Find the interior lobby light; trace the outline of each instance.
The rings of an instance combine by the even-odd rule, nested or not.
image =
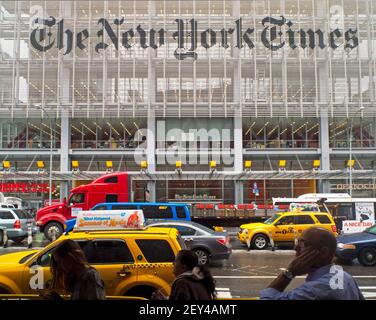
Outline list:
[[[38,169],[42,169],[46,167],[45,166],[44,161],[37,161],[37,167]]]
[[[141,161],[140,166],[140,173],[142,174],[146,174],[148,166],[148,162],[146,160],[142,160],[144,161]]]
[[[315,168],[319,168],[321,163],[321,161],[316,159],[316,160],[313,161],[313,167]]]
[[[217,165],[216,161],[212,160],[211,159],[209,166],[210,164],[210,169],[211,173],[214,173],[216,170]]]
[[[281,172],[285,171],[286,167],[285,169],[286,165],[286,160],[279,160],[279,171]]]
[[[245,169],[248,171],[250,171],[252,166],[252,161],[250,160],[246,160],[244,164]]]
[[[3,164],[3,168],[6,169],[10,169],[11,167],[10,161],[5,160],[1,163]]]
[[[176,172],[177,173],[180,175],[182,174],[182,162],[183,161],[179,160],[175,162]]]

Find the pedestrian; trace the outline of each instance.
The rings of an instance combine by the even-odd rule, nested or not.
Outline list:
[[[71,300],[105,300],[105,291],[104,284],[97,270],[89,265],[87,261],[84,253],[78,244],[74,240],[68,239],[61,242],[52,252],[50,266],[52,277],[51,289],[56,291],[52,291],[47,294],[41,294],[46,298],[55,299],[59,299],[58,291],[71,295]]]
[[[188,250],[181,250],[177,255],[174,264],[173,272],[176,278],[172,285],[171,294],[168,299],[169,300],[210,300],[215,299],[216,295],[215,288],[215,281],[208,269],[205,266],[199,265],[198,258],[195,252]],[[159,292],[153,293],[152,299],[167,299]]]
[[[303,232],[297,243],[296,249],[296,257],[289,265],[287,269],[283,272],[265,289],[260,292],[260,299],[269,300],[365,300],[357,284],[350,274],[346,273],[341,267],[332,264],[337,244],[335,236],[329,231],[323,228],[315,227],[311,227]],[[307,276],[304,283],[298,287],[288,292],[283,292],[294,278],[306,274]]]

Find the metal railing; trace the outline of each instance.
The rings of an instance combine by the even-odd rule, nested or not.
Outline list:
[[[352,148],[376,148],[376,140],[374,139],[364,139],[362,140],[353,140],[352,143]],[[343,149],[349,149],[350,147],[350,143],[348,139],[344,140],[342,140],[330,141],[330,148]]]
[[[145,143],[145,141],[127,140],[120,139],[114,140],[115,139],[111,140],[87,140],[79,141],[75,140],[71,141],[71,148],[74,149],[134,149],[141,146],[141,143]]]
[[[16,140],[12,141],[2,141],[0,144],[0,148],[3,149],[50,149],[51,145],[50,146],[51,142],[50,140]],[[60,141],[53,140],[52,143],[53,143],[52,148],[56,149],[60,148]]]
[[[230,149],[234,148],[234,141],[203,141],[197,140],[199,141],[157,141],[156,143],[157,149],[176,149],[199,150],[203,150],[203,149],[207,150],[226,149]]]
[[[300,148],[305,149],[303,148],[315,149],[319,148],[319,140],[283,140],[275,139],[273,140],[243,140],[243,147],[247,149],[283,149]]]

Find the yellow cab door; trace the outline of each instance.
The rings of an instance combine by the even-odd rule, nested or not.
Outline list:
[[[310,214],[301,213],[297,213],[294,218],[295,222],[295,226],[296,234],[297,237],[300,237],[303,231],[308,228],[314,226],[316,223]]]
[[[135,239],[134,242],[137,248],[139,259],[137,263],[138,273],[138,280],[141,285],[154,288],[155,290],[159,290],[163,295],[170,295],[171,285],[175,278],[173,274],[173,263],[177,252],[181,248],[175,248],[171,238],[156,238],[146,237],[144,238]]]
[[[294,216],[292,215],[284,215],[278,220],[274,223],[273,237],[274,241],[281,242],[289,242],[294,240]]]
[[[38,294],[38,290],[43,290],[51,288],[52,277],[50,269],[51,257],[51,253],[60,243],[59,239],[49,247],[39,253],[26,265],[22,275],[22,287],[23,293]],[[75,240],[84,251],[90,241],[87,239],[77,239]]]
[[[94,239],[91,241],[83,248],[89,264],[97,270],[100,274],[105,286],[107,296],[120,296],[124,295],[124,290],[132,283],[137,282],[137,271],[134,262],[134,258],[130,250],[127,242],[123,239],[114,239]]]
[[[43,290],[49,288],[51,285],[51,278],[50,265],[51,253],[55,246],[40,253],[37,253],[33,259],[27,264],[26,264],[22,274],[21,287],[22,293],[27,294],[38,294],[38,290]]]

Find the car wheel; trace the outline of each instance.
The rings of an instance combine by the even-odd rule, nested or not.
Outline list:
[[[359,262],[364,266],[372,266],[376,265],[376,249],[374,248],[364,248],[360,253],[358,257]]]
[[[201,265],[205,265],[209,264],[209,254],[206,250],[202,249],[195,249],[194,251],[196,254],[198,258],[199,264]]]
[[[56,236],[56,239],[61,236],[64,230],[61,224],[56,222],[50,222],[45,226],[44,231],[45,237],[50,241],[52,241],[52,236],[54,232]]]
[[[148,286],[136,286],[127,291],[124,295],[124,296],[135,297],[139,297],[149,299],[151,299],[152,295],[158,289]]]
[[[252,244],[253,248],[257,249],[258,250],[262,250],[266,248],[268,244],[268,239],[265,235],[261,234],[258,234],[254,236],[252,240]]]

